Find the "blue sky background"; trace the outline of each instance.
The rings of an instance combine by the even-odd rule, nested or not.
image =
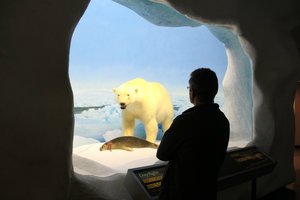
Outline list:
[[[111,88],[116,87],[127,81],[138,77],[143,78],[148,81],[162,83],[170,93],[175,93],[186,92],[186,88],[190,73],[195,69],[201,67],[208,67],[212,69],[216,72],[219,79],[219,84],[221,84],[224,76],[227,64],[227,58],[225,52],[224,45],[220,42],[209,32],[205,26],[193,28],[189,27],[183,27],[173,28],[156,26],[147,21],[129,9],[110,0],[92,0],[88,8],[76,28],[72,39],[70,55],[70,76],[76,103],[76,95],[87,94],[78,91],[91,90],[89,91],[106,90],[111,91]]]

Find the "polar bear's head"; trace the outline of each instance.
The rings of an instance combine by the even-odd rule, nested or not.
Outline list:
[[[137,97],[137,93],[139,92],[139,88],[130,86],[121,86],[118,88],[114,88],[113,90],[115,94],[115,98],[117,102],[120,106],[121,109],[126,109],[127,106],[132,103],[136,101]]]

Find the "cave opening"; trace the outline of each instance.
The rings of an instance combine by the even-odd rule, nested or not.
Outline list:
[[[92,1],[76,28],[72,40],[70,52],[70,76],[74,97],[74,108],[75,120],[73,150],[74,154],[98,162],[109,167],[104,174],[108,175],[118,172],[125,172],[130,167],[136,167],[140,165],[153,164],[155,160],[155,150],[148,152],[131,152],[129,157],[126,151],[121,153],[113,160],[100,156],[99,146],[104,142],[122,135],[121,110],[115,101],[112,89],[127,81],[139,77],[151,82],[158,82],[165,86],[170,95],[174,108],[174,118],[192,105],[189,101],[188,91],[186,89],[190,73],[195,69],[201,67],[208,67],[216,72],[219,82],[219,90],[214,102],[219,104],[222,111],[226,111],[223,87],[222,83],[228,66],[228,57],[225,50],[224,45],[216,35],[215,27],[201,25],[194,22],[190,26],[170,27],[153,22],[151,23],[131,10],[113,1]],[[231,137],[229,146],[245,146],[249,141],[249,134],[238,133],[242,135]],[[135,136],[145,138],[144,124],[137,120],[135,126]],[[164,134],[159,125],[158,142]],[[74,165],[75,169],[81,164],[75,160]],[[120,162],[125,157],[128,165]],[[105,156],[110,156],[109,152],[101,153]]]

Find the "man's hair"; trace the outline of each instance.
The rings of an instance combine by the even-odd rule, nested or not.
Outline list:
[[[189,82],[190,86],[193,91],[195,96],[201,101],[206,102],[213,102],[214,98],[218,91],[218,80],[216,75],[215,72],[207,68],[200,68],[193,71],[190,76]]]

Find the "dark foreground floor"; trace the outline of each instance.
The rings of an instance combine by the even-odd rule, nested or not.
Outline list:
[[[294,183],[290,184],[283,188],[279,189],[268,195],[258,200],[300,200],[300,149],[298,146],[296,149],[295,147],[294,164],[296,172],[296,180]]]

